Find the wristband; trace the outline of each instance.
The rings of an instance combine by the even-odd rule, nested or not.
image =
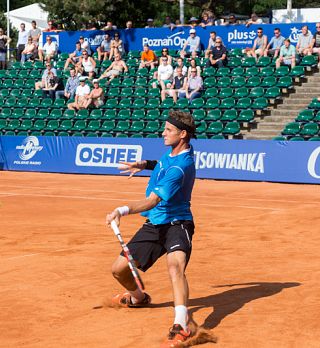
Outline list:
[[[155,160],[146,160],[146,165],[145,169],[148,170],[152,170],[156,167],[157,163],[157,161]]]
[[[120,214],[121,216],[125,216],[129,214],[129,207],[127,206],[124,206],[120,207],[116,208],[116,209]]]

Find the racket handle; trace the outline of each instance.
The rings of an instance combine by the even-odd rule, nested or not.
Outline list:
[[[112,219],[111,223],[111,227],[115,235],[117,236],[121,235],[120,231],[114,219],[113,221]]]

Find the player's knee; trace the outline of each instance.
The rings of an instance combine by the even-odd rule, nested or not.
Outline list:
[[[168,270],[170,278],[173,280],[180,278],[184,276],[184,267],[178,263],[169,263],[168,266]]]

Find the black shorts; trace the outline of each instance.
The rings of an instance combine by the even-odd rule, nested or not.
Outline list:
[[[133,258],[138,264],[138,268],[145,272],[148,269],[164,254],[180,250],[186,253],[187,264],[190,258],[192,249],[192,237],[194,233],[194,225],[193,221],[186,220],[184,221],[177,221],[172,223],[160,225],[154,225],[147,221],[134,236],[127,245]]]

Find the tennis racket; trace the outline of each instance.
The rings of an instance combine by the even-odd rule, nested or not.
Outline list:
[[[121,233],[114,219],[111,223],[111,227],[114,233],[118,239],[123,250],[125,256],[128,262],[129,267],[136,283],[138,287],[142,290],[144,290],[145,289],[144,284],[139,274],[138,270],[136,266],[133,258],[126,244],[123,240]]]

